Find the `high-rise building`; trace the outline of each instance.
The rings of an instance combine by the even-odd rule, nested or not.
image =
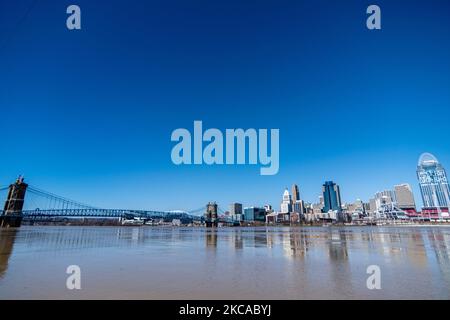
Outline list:
[[[376,193],[375,196],[376,199],[385,197],[390,203],[396,202],[396,199],[394,191],[390,190],[384,190]]]
[[[324,203],[324,199],[323,195],[320,195],[319,198],[319,205],[323,206],[322,207],[323,209]]]
[[[230,206],[230,215],[241,214],[242,214],[242,204],[238,203],[232,203]]]
[[[415,212],[416,208],[414,197],[411,186],[409,184],[403,183],[405,184],[396,185],[394,188],[395,192],[395,196],[397,204],[397,207],[402,210],[409,210],[413,209]]]
[[[369,210],[371,214],[376,213],[377,209],[376,200],[375,198],[371,198],[370,200],[369,198]]]
[[[295,183],[292,187],[292,198],[293,202],[299,201],[300,199],[300,195],[298,186]]]
[[[396,203],[396,199],[394,191],[390,190],[383,190],[385,191],[380,191],[376,193],[375,194],[375,199],[377,206],[377,210],[379,207],[380,203],[388,204],[392,204]]]
[[[233,220],[237,221],[241,221],[242,219],[243,210],[241,209],[243,208],[241,203],[233,203],[231,204],[230,205],[230,215]]]
[[[303,200],[297,200],[292,203],[292,211],[297,213],[301,215],[303,215],[305,212],[305,208]]]
[[[292,210],[292,199],[288,189],[286,188],[284,192],[283,197],[281,204],[281,213],[290,213]]]
[[[419,182],[424,208],[444,208],[448,209],[450,202],[450,193],[449,186],[445,170],[441,164],[440,164],[435,156],[429,153],[423,153],[419,159],[417,169],[417,175]]]
[[[266,213],[267,213],[265,209],[266,208],[252,207],[245,207],[244,210],[244,220],[247,221],[258,221],[263,222],[265,221]]]
[[[326,181],[324,184],[322,189],[323,193],[324,204],[323,211],[325,213],[331,210],[340,212],[342,204],[341,201],[340,189],[339,186],[332,181]]]

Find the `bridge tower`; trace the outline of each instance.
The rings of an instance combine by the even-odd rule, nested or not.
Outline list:
[[[0,227],[20,227],[22,220],[22,211],[24,203],[25,196],[26,190],[28,186],[24,181],[23,177],[19,176],[15,183],[10,185],[9,188],[8,196],[5,203],[3,213],[0,217]]]
[[[218,225],[218,205],[214,202],[209,202],[206,207],[205,220],[206,218],[206,226],[209,227],[217,227]]]

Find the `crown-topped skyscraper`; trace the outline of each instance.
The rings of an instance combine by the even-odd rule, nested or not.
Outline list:
[[[417,169],[417,175],[419,182],[424,208],[431,209],[438,209],[438,211],[447,211],[450,203],[450,196],[449,186],[445,169],[439,162],[435,156],[429,153],[423,153],[419,159]]]

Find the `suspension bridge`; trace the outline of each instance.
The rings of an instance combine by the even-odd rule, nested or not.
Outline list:
[[[36,221],[54,218],[105,218],[128,219],[135,219],[148,220],[163,219],[167,221],[174,219],[197,221],[204,220],[205,206],[197,209],[188,211],[178,210],[168,211],[146,210],[122,209],[111,209],[99,208],[75,201],[40,189],[25,183],[23,178],[19,177],[15,183],[5,187],[0,187],[0,196],[6,193],[6,199],[4,209],[0,211],[0,225],[3,227],[17,227],[21,225],[22,220]]]

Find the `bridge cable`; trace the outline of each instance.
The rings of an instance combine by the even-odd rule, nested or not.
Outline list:
[[[31,193],[37,195],[45,197],[49,199],[51,204],[54,200],[56,206],[57,205],[61,205],[63,209],[65,205],[72,205],[73,207],[77,207],[87,209],[98,209],[98,208],[82,203],[51,193],[37,188],[33,186],[29,186],[28,189]]]
[[[205,206],[201,206],[203,207],[196,209],[187,211],[188,214],[193,214],[198,213],[203,214],[205,210]]]

